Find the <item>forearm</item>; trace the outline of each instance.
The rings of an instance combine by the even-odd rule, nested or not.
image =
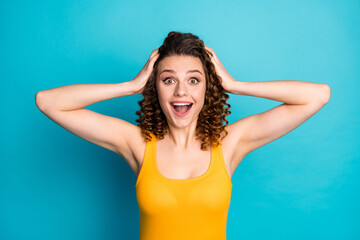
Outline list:
[[[102,101],[114,98],[136,94],[136,87],[130,82],[122,82],[124,83],[106,84],[77,84],[62,86],[38,92],[36,95],[36,103],[40,109],[72,110],[79,109],[92,104]]]
[[[330,90],[329,86],[325,84],[317,83],[295,80],[279,80],[275,81],[260,81],[254,82],[232,81],[231,89],[230,93],[235,94],[245,95],[259,97],[281,102],[289,104],[306,104],[311,103],[315,101],[322,101],[327,102],[330,96]]]

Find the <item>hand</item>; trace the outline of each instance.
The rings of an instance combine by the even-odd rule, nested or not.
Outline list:
[[[228,73],[222,64],[213,50],[213,49],[207,46],[205,46],[205,49],[211,52],[213,56],[209,55],[212,61],[212,62],[215,66],[217,74],[221,77],[222,81],[221,80],[221,84],[225,91],[231,93],[231,89],[233,89],[232,84],[237,81]]]
[[[142,94],[146,84],[148,80],[152,73],[154,64],[157,59],[158,59],[159,55],[158,48],[154,50],[153,50],[149,58],[144,66],[141,70],[136,76],[136,77],[129,82],[133,83],[136,89],[135,92],[137,94]]]

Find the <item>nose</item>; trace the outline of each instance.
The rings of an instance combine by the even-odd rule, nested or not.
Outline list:
[[[187,88],[186,84],[181,81],[178,81],[175,91],[175,95],[178,96],[186,96],[187,94]]]

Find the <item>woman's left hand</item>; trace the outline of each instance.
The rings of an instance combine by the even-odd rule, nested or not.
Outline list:
[[[205,46],[205,49],[211,52],[213,56],[209,55],[212,61],[215,66],[217,74],[221,77],[222,81],[221,80],[221,84],[225,91],[231,93],[232,88],[233,90],[233,85],[237,80],[234,79],[227,71],[222,64],[213,50],[213,49],[207,46]]]

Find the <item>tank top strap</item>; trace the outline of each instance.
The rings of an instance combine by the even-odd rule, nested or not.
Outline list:
[[[154,151],[156,151],[155,144],[155,142],[156,138],[154,134],[150,133],[151,139],[146,141],[145,151],[144,152],[143,159],[142,163],[140,167],[140,171],[137,177],[135,188],[137,187],[140,181],[143,177],[143,175],[144,175],[151,172],[154,169],[153,162]]]
[[[216,170],[220,172],[222,172],[225,177],[229,182],[232,188],[232,186],[231,177],[230,177],[228,172],[226,166],[222,150],[221,142],[220,137],[217,141],[219,142],[218,146],[214,147],[213,146],[214,157],[213,159],[215,163],[213,164],[216,165]]]

